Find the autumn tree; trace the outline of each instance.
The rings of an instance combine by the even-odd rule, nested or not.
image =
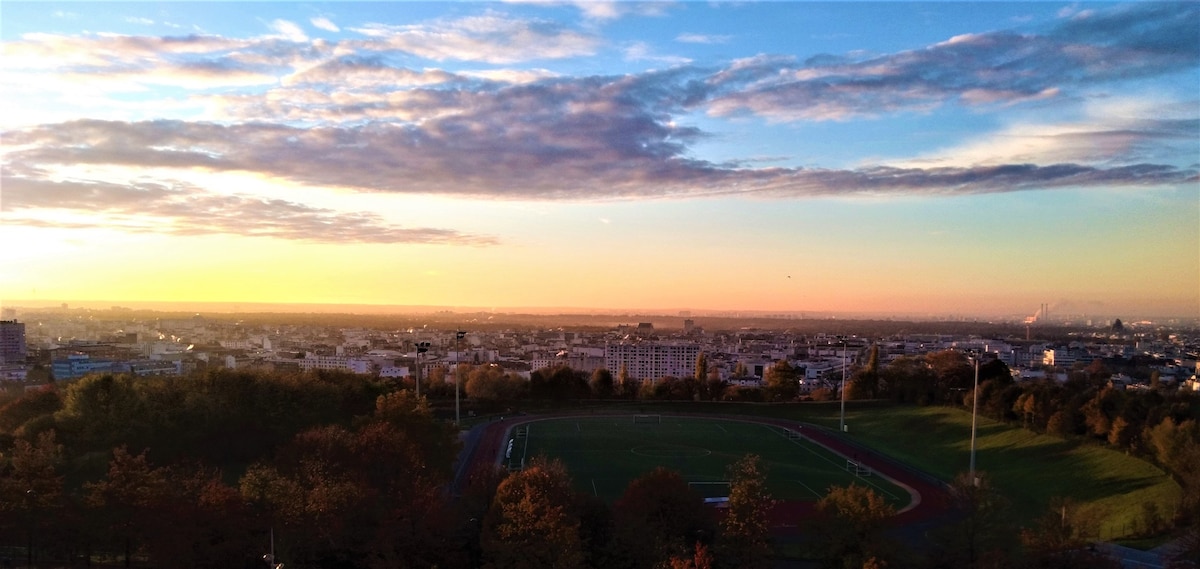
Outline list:
[[[597,398],[605,399],[613,396],[614,380],[611,372],[604,368],[599,368],[594,370],[589,381],[589,387],[593,396]]]
[[[1091,551],[1086,545],[1098,537],[1098,522],[1104,517],[1095,507],[1081,506],[1067,499],[1054,499],[1046,512],[1035,521],[1034,526],[1021,532],[1021,540],[1025,549],[1025,566],[1031,569],[1117,569],[1122,565],[1103,553]]]
[[[796,369],[785,360],[778,360],[768,371],[764,380],[764,394],[768,401],[790,401],[795,399],[798,394],[798,374]]]
[[[640,385],[632,379],[626,365],[622,364],[618,372],[617,382],[614,388],[615,395],[621,398],[634,398]]]
[[[42,432],[34,442],[17,439],[7,457],[0,453],[0,529],[6,535],[15,536],[23,533],[32,557],[33,550],[63,537],[67,525],[63,515],[66,508],[66,497],[64,493],[64,478],[60,472],[64,460],[63,447],[57,441],[55,431]]]
[[[511,475],[498,486],[492,505],[484,521],[481,543],[482,555],[485,566],[497,569],[520,568],[538,569],[545,568],[564,569],[582,567],[584,563],[583,545],[580,536],[580,519],[573,509],[574,495],[570,478],[564,466],[558,461],[535,460],[530,467]]]
[[[719,551],[718,556],[723,566],[753,569],[771,566],[771,547],[769,541],[768,515],[775,502],[766,488],[766,472],[758,455],[747,455],[728,467],[730,492],[727,510],[720,523]]]
[[[830,487],[825,497],[818,501],[815,514],[806,526],[815,537],[816,548],[814,553],[821,558],[823,567],[838,568],[863,567],[870,559],[885,560],[894,555],[894,546],[885,539],[883,533],[885,522],[895,514],[894,508],[880,495],[868,487],[852,484],[846,487]]]
[[[943,525],[930,534],[932,548],[929,565],[930,569],[1004,569],[1012,566],[1014,560],[1011,554],[1016,544],[1017,536],[1007,515],[1009,502],[993,488],[989,476],[983,472],[977,472],[974,480],[966,473],[961,473],[949,486],[949,508],[954,517],[952,522]]]
[[[713,530],[709,513],[700,496],[693,491],[679,473],[659,466],[654,470],[632,481],[613,507],[615,533],[613,551],[618,556],[610,565],[626,567],[651,567],[667,561],[673,556],[680,556],[692,551],[694,543],[712,538]]]
[[[107,476],[98,482],[85,484],[87,506],[91,507],[93,520],[102,522],[102,538],[120,543],[123,550],[124,566],[130,566],[133,553],[143,546],[155,529],[171,521],[162,517],[160,506],[172,490],[167,482],[164,470],[151,466],[144,451],[136,456],[130,454],[124,446],[114,449]]]
[[[849,399],[858,399],[875,398],[880,395],[879,354],[879,344],[872,344],[865,366],[855,371],[849,383],[847,397]]]

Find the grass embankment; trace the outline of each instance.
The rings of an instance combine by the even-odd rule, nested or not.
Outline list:
[[[1180,497],[1180,488],[1165,472],[1150,463],[1096,444],[1036,434],[1017,426],[1004,424],[980,417],[978,424],[976,446],[976,469],[987,473],[995,485],[1012,503],[1014,518],[1025,525],[1045,513],[1052,498],[1067,497],[1100,517],[1101,538],[1116,538],[1134,533],[1142,516],[1144,503],[1154,503],[1164,518],[1171,518]],[[885,409],[848,409],[846,422],[850,428],[850,437],[906,463],[943,479],[949,479],[966,470],[969,463],[971,414],[953,407],[895,407]]]
[[[985,472],[1011,503],[1014,520],[1025,527],[1047,512],[1053,498],[1067,498],[1099,517],[1100,538],[1115,539],[1136,533],[1145,503],[1154,503],[1165,520],[1174,515],[1182,490],[1163,470],[1148,462],[1083,440],[1066,440],[979,417],[977,433],[976,469]],[[971,412],[947,407],[918,407],[875,402],[847,402],[846,419],[849,438],[947,482],[968,469],[969,463]],[[740,414],[798,420],[838,429],[840,402],[776,405],[709,403],[666,403],[629,405],[631,410]]]

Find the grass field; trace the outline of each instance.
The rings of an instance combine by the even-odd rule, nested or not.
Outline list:
[[[846,459],[830,452],[806,439],[791,437],[781,428],[758,424],[723,420],[663,416],[653,423],[640,422],[632,415],[607,417],[584,417],[535,421],[522,427],[528,430],[515,433],[512,462],[528,461],[539,455],[562,459],[579,489],[612,501],[621,495],[629,482],[658,466],[664,466],[680,472],[687,481],[697,483],[693,488],[706,497],[728,495],[726,467],[746,454],[758,454],[766,467],[768,491],[778,500],[814,501],[822,497],[830,486],[870,485],[900,509],[908,503],[908,493],[877,476],[858,476],[846,468]]]
[[[976,469],[989,473],[996,486],[1012,501],[1013,513],[1019,522],[1027,523],[1044,513],[1052,497],[1066,497],[1094,508],[1101,520],[1101,537],[1114,538],[1134,533],[1144,503],[1154,503],[1164,517],[1171,517],[1180,497],[1180,488],[1167,474],[1152,464],[1102,446],[1037,434],[1019,427],[980,418],[977,433]],[[971,414],[954,408],[897,406],[885,410],[847,411],[847,424],[851,426],[850,437],[912,466],[946,479],[966,470],[969,462]]]

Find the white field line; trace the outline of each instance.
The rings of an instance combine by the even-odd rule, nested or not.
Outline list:
[[[835,462],[812,449],[802,444],[801,440],[788,438],[790,437],[774,429],[770,429],[791,442],[827,462],[840,470],[845,469],[844,465],[839,465]],[[855,475],[855,477],[867,484],[876,488],[880,491],[893,499],[899,500],[902,499],[885,488],[864,477]]]
[[[812,493],[816,498],[821,499],[823,496],[801,481],[797,480],[793,481],[802,486]]]
[[[595,478],[591,479],[591,484],[593,488],[593,490],[594,496],[598,496],[598,492],[595,483],[594,479]]]
[[[723,433],[728,434],[730,433],[720,424],[718,423],[715,425],[720,429],[721,429]]]
[[[522,452],[521,467],[524,468],[525,466],[525,460],[528,449],[531,432],[531,424],[526,426],[525,444]]]

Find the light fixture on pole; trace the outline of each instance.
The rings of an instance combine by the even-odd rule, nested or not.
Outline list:
[[[454,378],[455,384],[455,425],[460,426],[460,379],[461,365],[460,360],[461,342],[467,332],[460,330],[456,332],[456,343],[455,366]]]

